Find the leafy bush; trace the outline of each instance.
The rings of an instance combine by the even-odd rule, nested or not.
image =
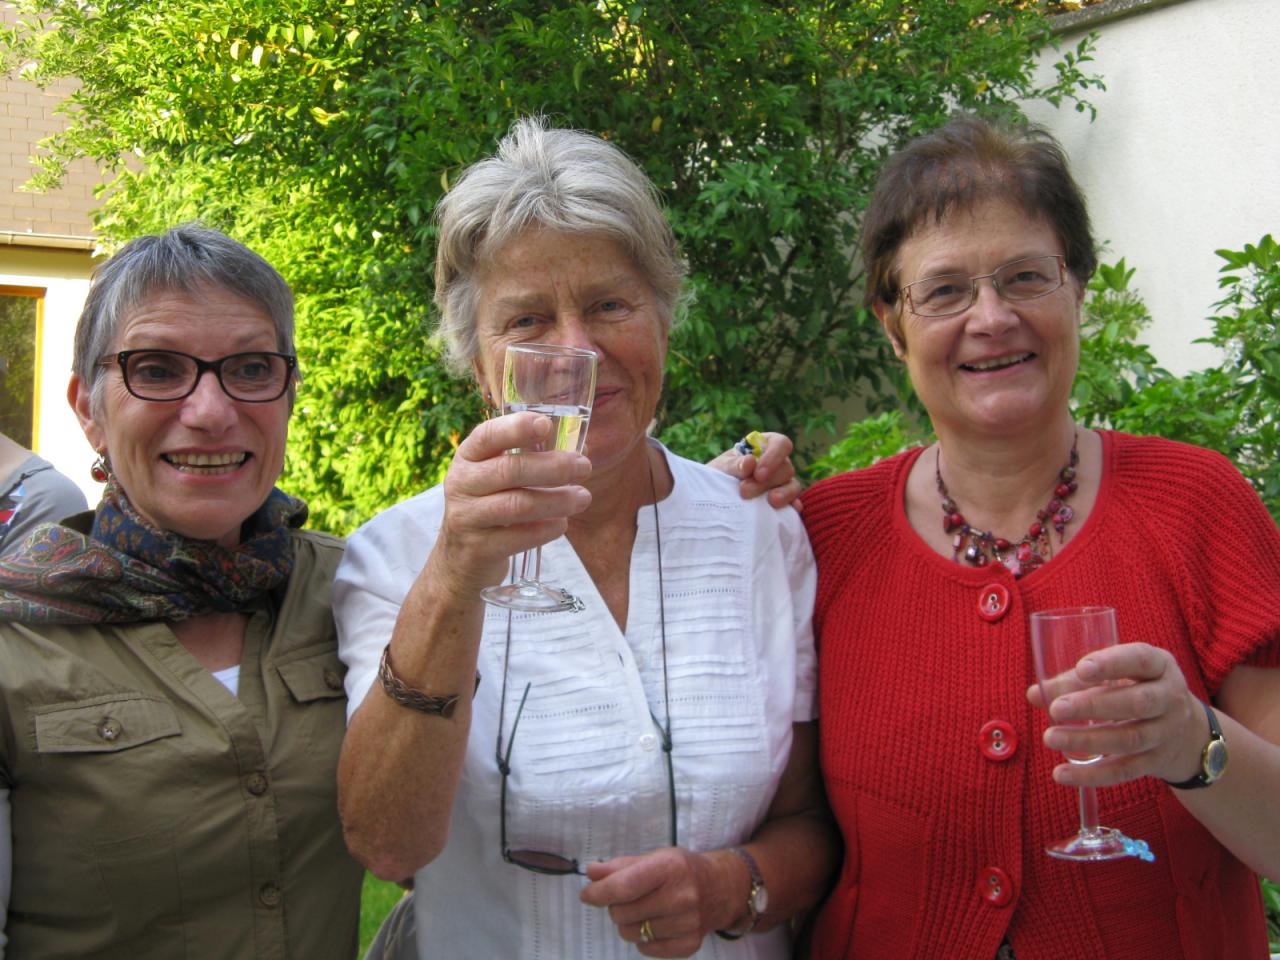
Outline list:
[[[862,275],[850,255],[862,208],[881,160],[898,142],[940,122],[955,107],[1009,112],[1028,97],[1068,103],[1098,81],[1085,75],[1091,40],[1065,52],[1049,87],[1033,80],[1037,54],[1050,39],[1039,4],[982,0],[883,0],[845,4],[732,0],[579,3],[574,0],[147,0],[20,0],[24,18],[39,29],[0,36],[7,63],[42,83],[77,76],[66,131],[49,138],[44,183],[55,183],[70,158],[93,156],[117,174],[98,217],[99,233],[111,243],[197,216],[251,244],[280,268],[299,293],[299,347],[306,375],[294,420],[286,484],[313,504],[313,523],[340,531],[438,478],[460,434],[481,412],[468,389],[446,377],[428,335],[434,202],[462,167],[490,151],[516,115],[537,112],[612,139],[640,161],[662,191],[691,268],[692,304],[672,340],[660,434],[681,452],[701,458],[757,424],[799,435],[833,426],[825,398],[864,394],[873,410],[891,406],[892,387],[881,378],[889,357],[873,320],[857,307]]]

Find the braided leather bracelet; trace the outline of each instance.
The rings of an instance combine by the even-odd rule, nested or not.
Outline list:
[[[390,648],[388,643],[383,649],[378,672],[378,679],[384,693],[394,702],[404,707],[430,715],[437,715],[446,718],[452,718],[461,694],[440,696],[428,694],[410,687],[403,682],[393,671],[390,660]],[[479,686],[481,675],[476,671],[475,688]]]

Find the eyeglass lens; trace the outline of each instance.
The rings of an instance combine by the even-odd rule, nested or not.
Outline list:
[[[159,400],[180,400],[194,392],[200,376],[207,371],[214,372],[224,392],[234,399],[250,402],[265,402],[279,398],[288,387],[293,361],[288,355],[268,352],[251,352],[239,353],[208,361],[177,351],[160,350],[144,351],[123,351],[118,357],[127,390],[142,399]]]
[[[922,279],[906,286],[913,312],[922,316],[944,316],[965,310],[975,301],[977,294],[977,281],[990,277],[998,294],[1004,299],[1014,301],[1035,299],[1047,295],[1063,285],[1062,261],[1056,255],[1015,260],[1002,266],[991,274],[972,277],[960,274],[950,274]]]

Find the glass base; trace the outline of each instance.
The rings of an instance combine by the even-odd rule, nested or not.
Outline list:
[[[582,602],[564,589],[532,580],[523,580],[512,583],[488,587],[481,590],[481,596],[486,602],[509,609],[528,612],[577,611],[583,609]]]
[[[1075,861],[1104,861],[1132,857],[1148,860],[1154,859],[1144,841],[1130,839],[1116,829],[1101,827],[1093,832],[1083,832],[1073,837],[1047,846],[1044,852],[1056,858]]]

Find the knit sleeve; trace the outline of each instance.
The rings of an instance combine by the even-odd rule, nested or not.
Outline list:
[[[889,524],[894,508],[893,494],[901,471],[909,469],[915,452],[909,451],[866,468],[838,475],[821,481],[805,493],[803,518],[818,568],[818,582],[814,613],[814,632],[820,646],[823,618],[833,596],[841,584],[856,576],[859,565],[868,561],[873,551],[873,545]]]
[[[1136,478],[1124,493],[1136,512],[1149,516],[1148,535],[1177,578],[1192,642],[1211,694],[1216,692],[1227,674],[1240,665],[1280,668],[1280,531],[1253,488],[1226,458],[1214,451],[1152,438],[1129,438],[1121,447],[1119,474]]]

